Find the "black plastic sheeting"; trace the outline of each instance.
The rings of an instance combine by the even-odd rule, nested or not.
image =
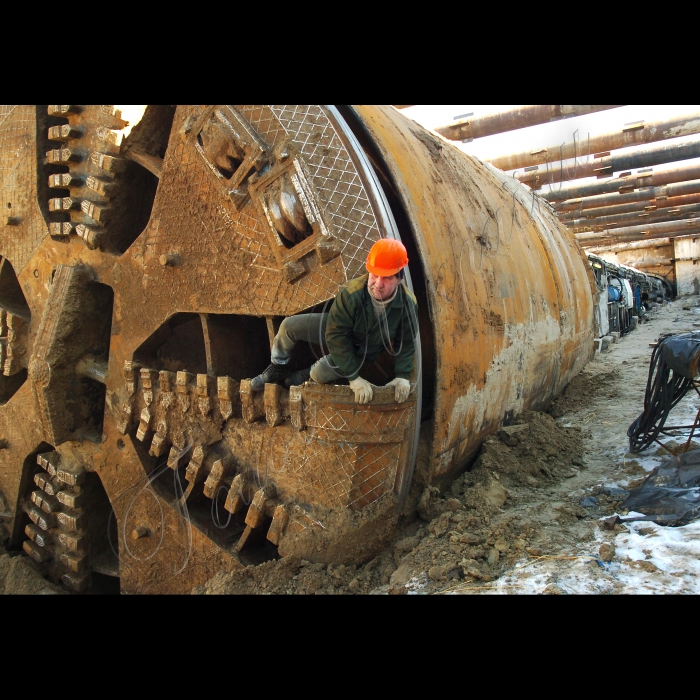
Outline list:
[[[631,453],[639,453],[651,446],[662,430],[670,411],[693,386],[700,359],[700,333],[695,332],[668,336],[659,340],[659,344],[655,347],[651,357],[644,402],[644,410],[627,429]]]
[[[676,335],[665,339],[661,349],[663,359],[666,365],[675,372],[688,379],[694,379],[696,375],[698,367],[698,356],[700,352],[700,333],[694,332],[693,333]]]
[[[700,448],[685,453],[677,457],[671,457],[653,470],[640,486],[630,491],[629,495],[622,505],[629,510],[644,514],[646,518],[623,518],[627,521],[640,519],[649,520],[659,524],[678,526],[687,524],[700,516]]]

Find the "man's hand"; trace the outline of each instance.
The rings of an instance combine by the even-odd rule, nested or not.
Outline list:
[[[402,403],[407,399],[411,389],[409,380],[402,378],[396,378],[389,382],[386,386],[395,386],[395,402]]]
[[[359,403],[364,404],[371,400],[373,395],[372,386],[368,381],[360,377],[357,378],[349,382],[350,387],[353,391],[355,396],[355,401]]]

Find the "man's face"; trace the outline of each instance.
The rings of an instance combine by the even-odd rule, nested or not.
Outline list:
[[[371,295],[378,301],[383,301],[390,298],[394,293],[401,281],[398,274],[388,277],[379,276],[369,273],[368,284],[368,288]]]

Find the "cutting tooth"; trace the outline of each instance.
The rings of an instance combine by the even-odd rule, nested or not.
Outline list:
[[[48,552],[30,540],[25,540],[22,544],[24,552],[39,564],[47,560],[50,556]]]
[[[55,477],[57,473],[57,469],[56,465],[59,463],[60,459],[59,455],[55,451],[53,452],[42,453],[37,455],[37,464],[50,474],[50,476]]]
[[[59,542],[65,547],[71,551],[76,552],[82,552],[86,545],[87,537],[84,533],[74,532],[61,532],[58,536]]]
[[[32,524],[27,524],[25,528],[25,534],[34,542],[41,547],[46,547],[49,541],[49,536],[36,526]]]
[[[158,457],[165,453],[170,445],[165,436],[161,436],[157,432],[153,437],[153,438],[149,452],[152,456]]]
[[[82,161],[83,157],[81,153],[69,148],[63,148],[59,149],[55,149],[51,150],[46,153],[47,157],[49,163],[56,163],[60,164],[73,163],[78,163]]]
[[[59,503],[67,507],[75,509],[76,508],[80,508],[83,504],[83,497],[81,493],[74,493],[67,491],[59,491],[56,496]]]
[[[112,130],[105,127],[97,127],[96,131],[98,138],[103,139],[106,143],[118,148],[121,144],[123,134],[121,132]]]
[[[97,204],[88,200],[83,200],[80,205],[81,210],[88,216],[97,221],[102,223],[109,218],[110,209],[103,204]]]
[[[234,514],[241,509],[246,502],[246,487],[244,478],[242,474],[238,474],[233,480],[225,503],[224,508],[231,513]]]
[[[73,466],[72,468],[64,467],[59,468],[56,475],[57,479],[66,484],[73,486],[79,485],[83,482],[85,474],[84,469],[79,466]]]
[[[122,119],[122,112],[113,105],[101,105],[101,110],[103,114],[111,118],[110,126],[112,129],[121,130],[125,128],[128,124],[127,120]]]
[[[288,512],[284,504],[280,504],[275,507],[272,521],[267,534],[267,539],[277,546],[279,544],[279,540],[287,524],[289,517]]]
[[[64,197],[62,198],[53,198],[49,200],[49,211],[64,211],[77,210],[81,208],[81,201],[68,197]]]
[[[85,570],[87,563],[87,556],[74,553],[64,553],[60,555],[60,562],[72,571],[72,572],[80,574]]]
[[[56,116],[63,117],[70,115],[79,114],[82,110],[82,106],[76,105],[48,105],[48,115],[52,116]]]
[[[138,427],[136,436],[139,441],[144,442],[150,430],[150,426],[152,418],[152,415],[147,406],[142,411],[140,415],[140,422]]]
[[[50,175],[48,181],[50,188],[67,188],[80,186],[81,182],[81,178],[71,173],[59,173]]]
[[[56,525],[56,519],[53,514],[45,513],[35,507],[27,509],[27,514],[30,519],[43,530],[48,530]]]
[[[108,197],[113,196],[118,186],[115,182],[92,176],[89,176],[86,180],[86,187],[104,196]]]
[[[52,222],[50,225],[50,236],[67,236],[73,233],[74,226],[72,222]]]
[[[207,498],[214,499],[217,495],[220,486],[225,479],[233,464],[233,460],[229,457],[216,460],[213,465],[204,485],[204,494]]]
[[[37,506],[47,513],[52,513],[58,510],[60,506],[59,502],[53,497],[42,491],[38,490],[31,493],[31,501]]]
[[[120,173],[126,168],[127,162],[125,159],[120,158],[96,151],[92,153],[90,157],[93,164],[109,173],[114,174]]]
[[[65,124],[63,125],[55,126],[48,128],[48,138],[51,140],[62,141],[66,141],[78,139],[83,136],[83,132],[79,129],[73,127],[69,124]]]
[[[86,590],[90,581],[90,572],[81,575],[77,575],[71,572],[63,574],[61,581],[68,587],[78,592],[82,592]]]
[[[57,515],[59,522],[70,530],[81,530],[84,520],[84,515],[81,513],[75,513],[59,512]]]
[[[83,224],[78,224],[75,228],[75,233],[84,240],[89,249],[93,250],[99,247],[101,240],[104,235],[102,231],[97,231],[87,227]]]

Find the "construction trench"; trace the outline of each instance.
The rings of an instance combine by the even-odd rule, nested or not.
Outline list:
[[[458,565],[430,556],[424,576],[444,587],[465,580],[486,586],[509,560],[528,549],[536,532],[498,515],[522,491],[562,480],[584,463],[584,432],[555,422],[571,386],[607,352],[678,294],[677,270],[694,259],[695,220],[692,184],[671,167],[618,182],[618,188],[583,194],[571,183],[542,197],[520,178],[468,155],[390,106],[151,105],[125,139],[120,111],[103,105],[4,106],[0,132],[0,182],[6,214],[0,230],[0,398],[0,522],[6,555],[0,556],[0,573],[19,568],[37,584],[30,592],[158,594],[215,593],[407,592],[414,577],[399,569],[425,538],[456,537],[464,553]],[[268,366],[272,339],[284,318],[298,313],[327,311],[341,285],[363,274],[368,251],[379,238],[398,238],[408,250],[407,286],[417,297],[416,360],[408,401],[395,403],[390,357],[362,368],[362,376],[376,386],[371,403],[359,405],[344,384],[265,385],[264,392],[251,391],[250,380]],[[695,157],[695,148],[647,147],[638,167]],[[295,347],[292,368],[306,368],[323,352],[319,344]],[[640,229],[621,217],[638,211],[660,212]],[[635,241],[660,241],[648,266]],[[609,153],[596,162],[602,178],[619,167]],[[552,116],[541,112],[510,119],[509,128]],[[619,265],[608,253],[623,242],[629,266]],[[503,454],[501,444],[519,453],[516,460]],[[471,137],[462,123],[457,138]]]

